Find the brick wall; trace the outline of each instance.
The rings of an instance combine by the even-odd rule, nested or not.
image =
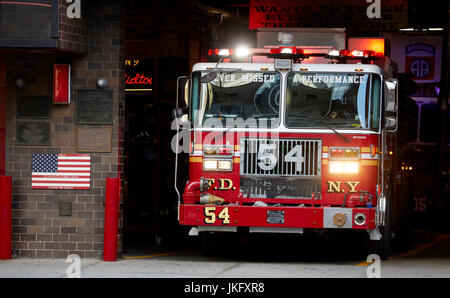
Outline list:
[[[52,25],[52,14],[54,13],[51,0],[34,0],[35,5],[23,4],[4,3],[0,4],[0,47],[30,47],[57,48],[58,40],[52,36],[52,26],[57,25],[57,21]],[[26,1],[17,1],[21,3]]]
[[[11,54],[7,56],[7,97],[6,175],[13,176],[13,254],[22,257],[64,257],[75,252],[82,257],[100,257],[103,249],[103,234],[105,179],[109,177],[117,177],[122,170],[123,156],[123,141],[124,91],[124,30],[121,5],[120,1],[90,1],[83,18],[89,18],[89,29],[84,37],[81,32],[76,33],[88,42],[88,54],[83,56],[72,56],[62,53],[32,54]],[[76,153],[76,128],[81,127],[112,127],[99,125],[75,125],[75,98],[77,89],[94,89],[98,76],[108,79],[108,89],[113,90],[114,104],[113,144],[111,153],[92,153],[91,190],[31,190],[31,158],[33,153]],[[70,63],[72,67],[72,85],[71,89],[73,102],[68,105],[51,105],[49,120],[51,129],[51,141],[49,146],[16,146],[15,134],[16,116],[16,97],[25,94],[41,94],[52,98],[52,63]],[[59,202],[72,202],[72,216],[59,216]],[[15,80],[19,77],[25,78],[29,84],[24,88],[15,87]],[[118,227],[122,226],[121,219]]]
[[[59,49],[76,53],[87,53],[88,49],[89,39],[89,20],[86,16],[89,12],[89,1],[81,1],[81,18],[76,18],[70,19],[67,15],[67,9],[70,4],[65,0],[58,0],[59,4]]]
[[[81,1],[81,18],[74,18],[70,19],[67,15],[67,10],[70,4],[65,0],[34,0],[33,5],[22,0],[15,3],[4,3],[0,4],[0,47],[17,48],[57,48],[61,50],[76,53],[87,53],[89,40],[88,39],[89,22],[87,17],[92,1]],[[24,4],[19,4],[20,2],[24,2]]]

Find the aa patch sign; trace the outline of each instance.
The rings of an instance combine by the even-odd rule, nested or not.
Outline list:
[[[413,80],[420,84],[423,83],[436,83],[440,81],[441,64],[442,56],[442,36],[426,36],[422,35],[418,36],[407,36],[396,33],[385,33],[382,35],[390,41],[390,46],[391,58],[398,66],[399,72],[403,73],[410,74]]]
[[[418,81],[429,80],[433,80],[435,75],[436,52],[436,48],[434,45],[425,43],[417,43],[406,46],[405,51],[405,73],[411,74],[413,79]]]

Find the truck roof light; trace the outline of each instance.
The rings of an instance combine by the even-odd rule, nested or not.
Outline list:
[[[351,52],[351,56],[356,57],[364,57],[364,52],[360,50],[354,50]]]
[[[340,53],[337,49],[333,49],[329,51],[328,56],[335,57],[339,57]]]
[[[227,57],[231,55],[232,51],[229,49],[220,49],[218,53],[219,56],[222,56]]]
[[[248,48],[243,46],[241,47],[236,48],[235,55],[239,57],[245,57],[249,56],[250,53]]]
[[[218,56],[227,57],[233,54],[233,50],[229,49],[209,49],[208,54],[210,56]]]
[[[345,63],[348,59],[353,60],[362,60],[365,64],[366,62],[375,60],[381,56],[382,56],[382,53],[378,53],[373,50],[355,50],[341,49],[338,53],[338,50],[332,49],[326,56],[326,57],[335,61],[335,62],[339,61]]]
[[[270,51],[271,54],[279,54],[280,52],[280,48],[271,48]]]
[[[304,54],[304,53],[303,49],[297,48],[294,46],[291,46],[287,47],[281,47],[271,48],[270,51],[271,54]]]
[[[341,56],[351,56],[351,51],[346,49],[343,49],[339,51],[340,55]]]
[[[284,47],[280,49],[280,53],[285,54],[295,54],[295,48],[289,47]]]

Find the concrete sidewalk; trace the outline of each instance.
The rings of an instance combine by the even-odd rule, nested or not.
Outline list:
[[[173,255],[144,259],[121,259],[115,262],[106,262],[96,259],[81,259],[80,278],[311,278],[338,278],[342,277],[351,278],[366,278],[367,265],[353,261],[347,262],[322,262],[318,263],[302,262],[257,262],[237,260],[221,260],[188,256],[177,256]],[[450,259],[432,258],[420,258],[404,259],[400,258],[385,261],[381,261],[381,277],[396,278],[450,278]],[[28,259],[24,258],[4,261],[0,261],[0,278],[66,278],[68,269],[71,263],[67,263],[65,259]]]
[[[344,277],[349,278],[366,278],[369,264],[363,259],[337,254],[333,257],[328,259],[323,256],[309,256],[298,252],[286,259],[281,256],[276,258],[264,255],[252,257],[237,254],[223,255],[215,257],[204,257],[196,248],[180,250],[174,248],[152,249],[142,247],[134,250],[130,249],[124,258],[119,259],[115,262],[104,262],[100,259],[80,259],[80,277],[85,278],[232,278],[336,278]],[[380,262],[381,277],[394,278],[450,278],[450,235],[438,235],[433,241],[424,243],[408,251]],[[0,261],[0,278],[68,278],[67,270],[74,264],[64,259],[15,258],[11,260]]]

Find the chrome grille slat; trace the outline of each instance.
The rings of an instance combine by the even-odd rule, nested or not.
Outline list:
[[[303,139],[267,139],[241,138],[240,169],[240,174],[246,176],[250,176],[254,175],[259,176],[288,176],[317,178],[321,176],[321,167],[322,145],[321,140]],[[273,153],[277,158],[277,164],[273,169],[269,170],[261,169],[258,165],[259,161],[258,156],[259,149],[261,144],[275,144],[277,149]],[[298,145],[301,145],[303,162],[299,170],[297,171],[295,162],[289,161],[285,161],[285,155]]]

